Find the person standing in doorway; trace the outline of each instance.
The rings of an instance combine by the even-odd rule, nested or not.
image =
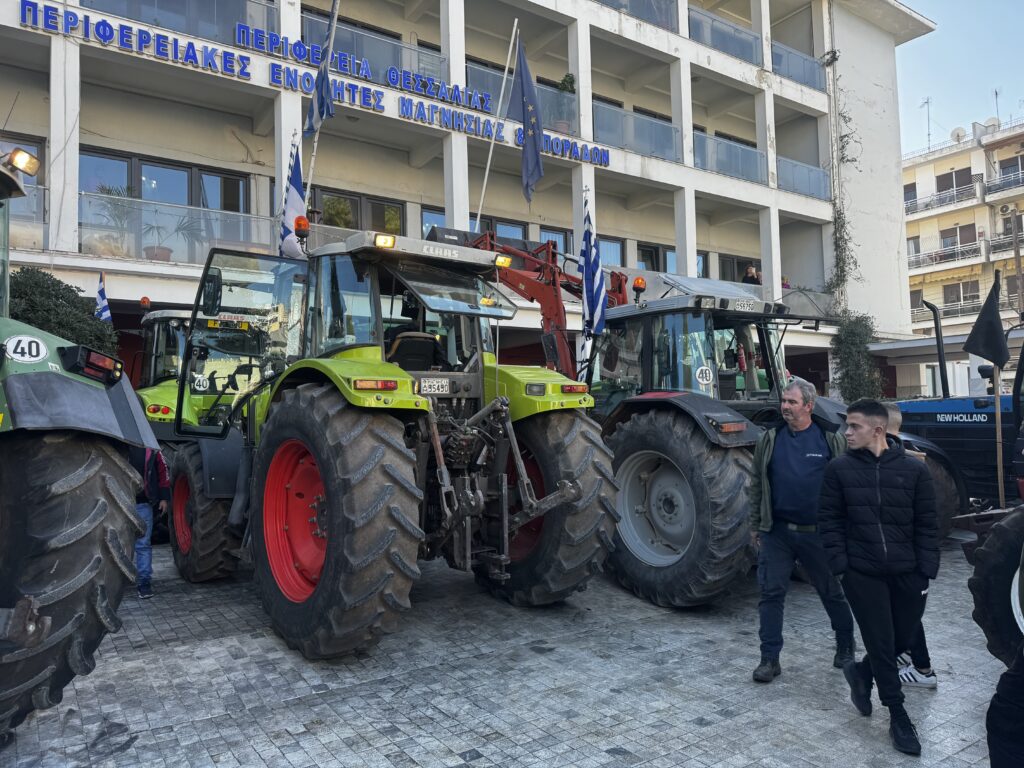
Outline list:
[[[783,391],[781,401],[783,423],[762,433],[754,450],[752,479],[748,491],[751,504],[751,527],[754,546],[758,546],[758,582],[762,592],[759,604],[761,661],[752,674],[755,681],[767,684],[781,673],[780,656],[783,643],[784,602],[796,560],[802,563],[828,614],[836,637],[836,651],[832,664],[838,668],[854,658],[854,620],[837,580],[830,573],[818,531],[817,504],[826,464],[846,450],[846,442],[835,425],[812,416],[816,394],[813,384],[795,378]]]
[[[153,512],[155,507],[165,514],[171,500],[169,472],[161,451],[138,447],[131,447],[129,454],[130,463],[142,476],[142,484],[136,495],[136,512],[145,523],[146,529],[143,535],[137,539],[135,546],[135,558],[137,574],[137,587],[139,598],[144,599],[152,598],[152,549],[151,540],[153,528]]]
[[[855,707],[865,717],[872,713],[871,686],[877,681],[880,702],[889,709],[891,741],[896,749],[907,754],[920,754],[921,747],[917,732],[907,713],[896,662],[897,649],[908,648],[921,619],[931,579],[936,577],[939,565],[937,516],[932,478],[924,463],[910,456],[887,434],[888,412],[879,401],[863,399],[848,406],[845,434],[850,451],[826,466],[820,501],[819,524],[831,571],[838,577],[858,623],[867,653],[861,662],[848,661],[843,668]]]

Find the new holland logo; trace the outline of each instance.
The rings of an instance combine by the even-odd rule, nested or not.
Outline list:
[[[945,414],[936,414],[936,421],[940,423],[986,423],[990,420],[988,414],[949,413]]]

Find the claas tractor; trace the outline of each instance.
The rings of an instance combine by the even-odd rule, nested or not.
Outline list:
[[[600,568],[612,544],[615,489],[608,451],[585,409],[594,405],[585,385],[543,367],[498,365],[490,325],[512,319],[516,306],[486,279],[495,275],[494,253],[373,232],[358,232],[297,259],[220,250],[210,252],[189,325],[175,407],[175,430],[181,438],[223,440],[238,435],[233,498],[227,521],[210,517],[195,484],[190,498],[175,493],[173,522],[189,526],[191,547],[251,560],[261,601],[279,635],[310,659],[332,657],[371,647],[410,607],[410,589],[420,575],[419,559],[444,558],[451,567],[472,573],[487,590],[518,605],[541,605],[563,600],[584,587]],[[237,361],[230,392],[195,425],[183,417],[192,381],[214,356]],[[257,351],[226,347],[210,324],[226,314],[245,318],[258,338]],[[226,552],[225,526],[240,537],[237,551]]]

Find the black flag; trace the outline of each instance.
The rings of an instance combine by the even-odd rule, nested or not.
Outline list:
[[[974,326],[963,346],[964,351],[982,357],[1001,369],[1004,367],[1010,356],[1004,333],[999,309],[1000,271],[996,270],[993,284],[975,322]]]

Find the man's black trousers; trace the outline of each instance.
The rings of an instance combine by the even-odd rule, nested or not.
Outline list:
[[[1024,679],[1024,643],[1022,643],[1011,666],[1001,677],[987,714],[986,722],[991,768],[1019,768],[1024,765]]]
[[[918,572],[886,576],[871,576],[849,569],[842,579],[842,586],[860,630],[867,655],[858,667],[865,678],[873,677],[877,684],[880,701],[887,707],[902,704],[904,697],[901,689],[896,662],[896,654],[909,647],[923,615],[930,580]]]

